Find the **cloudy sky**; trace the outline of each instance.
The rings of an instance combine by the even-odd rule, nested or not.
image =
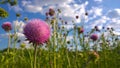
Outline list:
[[[81,22],[84,22],[85,24],[85,29],[91,29],[95,26],[97,26],[101,29],[103,26],[107,28],[108,27],[113,27],[118,35],[120,31],[120,26],[119,28],[120,22],[120,0],[19,0],[18,5],[16,6],[10,6],[9,4],[1,5],[0,6],[1,7],[5,9],[10,13],[8,18],[0,20],[0,24],[1,26],[3,22],[9,21],[13,23],[16,19],[15,15],[17,15],[14,13],[21,13],[21,18],[18,20],[21,21],[25,18],[23,17],[28,17],[29,19],[38,18],[45,20],[45,14],[49,9],[50,8],[54,8],[55,10],[60,9],[61,9],[62,12],[60,16],[63,20],[68,22],[68,25],[63,25],[66,26],[68,29],[74,26],[71,23],[72,20],[74,20],[76,24],[81,24]],[[0,47],[1,45],[0,49],[7,47],[7,44],[4,43],[8,42],[3,40],[6,40],[5,35],[4,37],[5,32],[1,27],[0,29]],[[76,20],[75,17],[77,14],[79,17],[80,18]],[[83,15],[87,12],[88,14],[88,16]]]

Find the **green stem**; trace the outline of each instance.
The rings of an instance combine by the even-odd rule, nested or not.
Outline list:
[[[68,51],[66,49],[67,55],[68,64],[69,68],[72,67],[70,65],[70,61]]]
[[[36,68],[36,61],[37,49],[37,45],[34,45],[34,67],[32,68]]]
[[[16,48],[16,44],[18,39],[17,38],[17,33],[15,31],[14,36],[14,45],[13,43],[14,52],[17,52],[15,50]]]
[[[8,32],[8,47],[7,51],[9,54],[10,42],[10,32]]]
[[[53,64],[54,68],[56,68],[56,50],[55,52],[56,44],[57,40],[56,39],[56,21],[54,19],[54,26],[53,24],[54,33],[53,31],[54,35],[53,33],[54,37],[53,35],[53,41],[56,41],[56,42],[53,43],[53,53],[54,57],[53,62],[54,60],[54,66]]]
[[[30,62],[31,68],[33,68],[33,63],[31,62],[33,62],[32,58],[33,60],[31,53],[32,53],[31,50],[25,49],[24,50],[27,50],[28,53],[30,58]],[[23,53],[23,57],[26,57],[24,55],[24,51],[23,51],[22,55]]]

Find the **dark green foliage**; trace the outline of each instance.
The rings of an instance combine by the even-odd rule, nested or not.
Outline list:
[[[7,18],[8,16],[8,12],[2,8],[0,8],[0,18]]]
[[[7,4],[8,3],[12,6],[18,5],[17,4],[17,0],[2,0],[1,2],[0,0],[0,4]],[[2,19],[7,18],[9,14],[8,13],[6,10],[0,7],[0,18]]]

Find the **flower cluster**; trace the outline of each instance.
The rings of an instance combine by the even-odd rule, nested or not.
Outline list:
[[[55,12],[55,10],[51,8],[50,7],[49,12],[46,12],[46,16],[50,15],[48,16],[54,16]]]

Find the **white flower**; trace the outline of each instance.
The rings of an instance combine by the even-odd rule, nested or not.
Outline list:
[[[21,21],[15,20],[17,21],[13,21],[14,26],[15,30],[21,33],[23,32],[23,28],[25,24],[23,21]]]

